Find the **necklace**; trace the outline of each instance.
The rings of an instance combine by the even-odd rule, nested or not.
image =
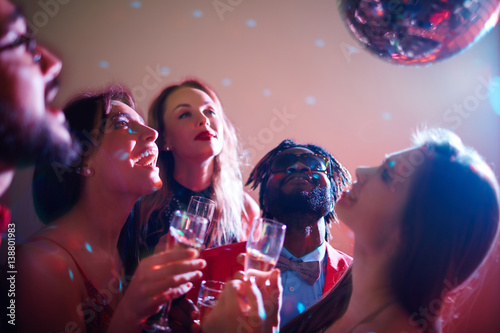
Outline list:
[[[384,304],[370,313],[356,324],[348,331],[348,333],[352,333],[356,327],[357,328],[360,325],[368,322],[374,319],[384,310],[396,301],[394,300],[392,300]]]

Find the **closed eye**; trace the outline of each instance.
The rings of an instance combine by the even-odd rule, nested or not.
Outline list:
[[[383,167],[383,169],[381,173],[381,177],[383,181],[387,183],[391,182],[392,178],[392,177],[389,172],[387,168],[385,167]]]
[[[190,117],[191,113],[189,112],[183,112],[179,115],[178,119],[182,119]]]

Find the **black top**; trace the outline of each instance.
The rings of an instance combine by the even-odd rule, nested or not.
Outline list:
[[[130,280],[138,265],[139,260],[152,254],[161,237],[169,231],[170,222],[174,212],[177,210],[185,211],[192,196],[199,196],[209,198],[213,197],[213,190],[211,185],[203,191],[195,192],[183,186],[174,180],[172,185],[173,189],[173,196],[169,205],[162,210],[157,210],[152,213],[146,225],[140,226],[140,206],[141,198],[137,201],[121,232],[118,244],[118,249],[124,264],[126,277]],[[210,241],[209,237],[207,237],[205,246]]]

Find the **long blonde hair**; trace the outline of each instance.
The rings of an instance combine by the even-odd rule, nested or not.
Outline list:
[[[246,212],[244,208],[244,196],[241,171],[241,157],[239,143],[234,127],[224,113],[220,101],[214,91],[197,79],[190,78],[165,88],[153,102],[149,109],[148,116],[148,125],[156,129],[159,134],[157,143],[161,150],[158,161],[163,187],[156,192],[142,198],[141,209],[141,224],[145,225],[154,212],[160,212],[170,205],[173,195],[172,185],[174,181],[174,158],[171,152],[161,149],[166,133],[163,117],[165,110],[167,98],[175,91],[184,87],[193,88],[205,92],[214,102],[219,110],[220,117],[223,126],[224,138],[222,151],[214,159],[214,168],[212,176],[213,198],[217,205],[213,221],[207,236],[209,240],[208,248],[223,245],[234,239],[241,241],[245,236],[242,220],[242,212],[246,217]]]

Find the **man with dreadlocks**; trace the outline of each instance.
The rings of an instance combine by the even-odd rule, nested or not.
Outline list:
[[[251,173],[246,185],[250,185],[255,190],[260,184],[259,201],[263,217],[270,218],[285,224],[287,228],[283,249],[277,266],[281,271],[281,278],[283,286],[283,300],[280,314],[281,326],[313,304],[333,287],[349,266],[352,258],[329,245],[329,223],[338,221],[333,207],[341,193],[350,182],[350,174],[333,156],[321,147],[311,144],[300,144],[288,139],[282,142],[261,159]],[[245,243],[237,243],[205,251],[201,255],[208,263],[203,275],[205,280],[213,279],[223,281],[231,278],[236,271],[243,268],[236,263],[237,254],[245,252]]]

